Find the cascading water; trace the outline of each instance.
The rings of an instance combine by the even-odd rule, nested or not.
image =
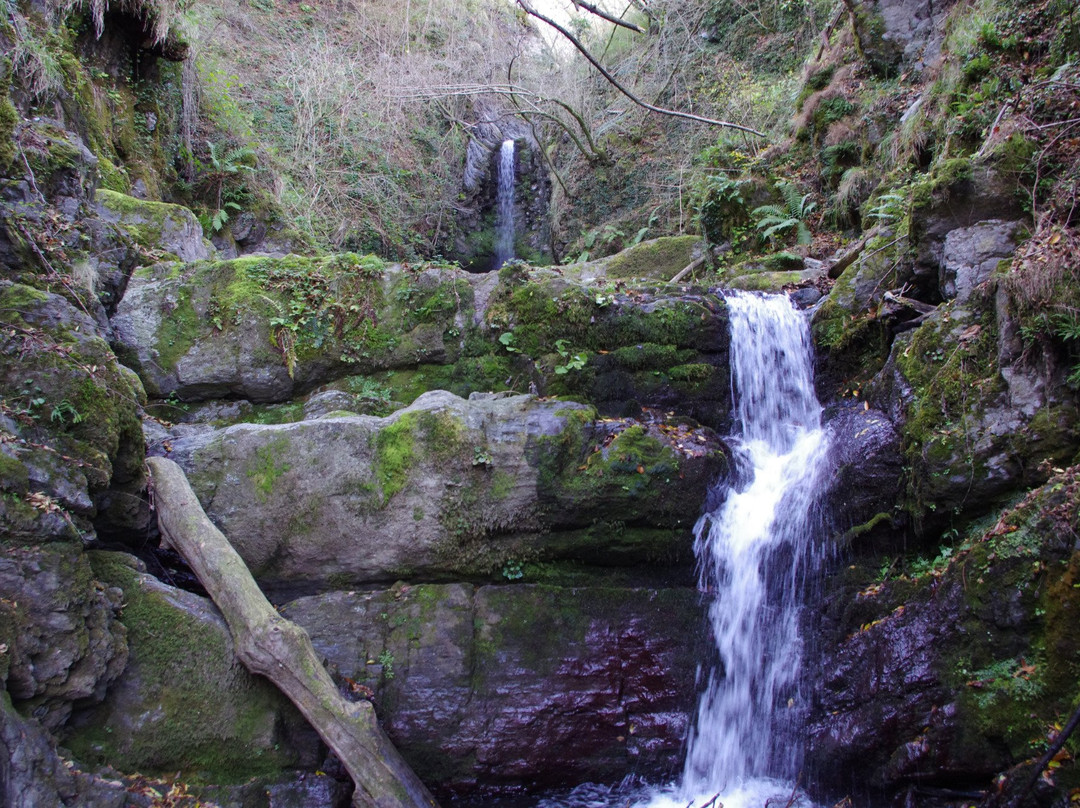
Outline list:
[[[777,794],[778,780],[795,780],[800,764],[799,745],[792,735],[803,705],[799,690],[802,649],[799,624],[807,577],[821,558],[816,546],[816,492],[827,449],[812,377],[812,354],[806,320],[783,295],[761,296],[737,293],[726,298],[731,324],[732,378],[736,401],[736,426],[732,441],[740,481],[721,504],[697,522],[695,547],[702,585],[715,594],[708,614],[721,665],[710,673],[690,742],[679,796],[682,805],[697,799],[703,802],[719,792],[726,807],[763,805],[765,797]]]
[[[514,258],[515,220],[515,141],[507,138],[502,144],[500,149],[497,178],[496,215],[494,250],[494,269],[500,268],[505,262]]]
[[[816,495],[828,447],[812,380],[812,354],[807,322],[785,296],[732,293],[726,298],[731,328],[731,369],[735,403],[735,429],[730,438],[737,479],[733,488],[720,487],[712,494],[723,501],[699,519],[694,531],[701,587],[712,595],[709,618],[720,664],[710,671],[700,699],[681,784],[628,800],[625,788],[584,787],[562,800],[541,802],[542,808],[621,806],[631,802],[642,808],[685,808],[721,804],[726,808],[761,808],[779,796],[783,805],[794,791],[800,763],[798,731],[804,702],[799,691],[803,645],[798,628],[808,583],[819,561]],[[792,805],[810,805],[798,795]]]

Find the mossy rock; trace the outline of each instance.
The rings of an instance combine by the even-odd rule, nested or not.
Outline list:
[[[204,241],[202,227],[193,213],[183,206],[135,198],[109,189],[108,185],[123,185],[123,179],[110,162],[106,171],[111,180],[105,188],[99,188],[94,197],[99,213],[104,220],[115,224],[139,246],[163,260],[199,261],[209,257],[212,248]]]
[[[83,764],[112,766],[123,772],[174,774],[181,771],[186,779],[210,783],[234,783],[299,765],[316,763],[319,746],[296,709],[267,681],[250,675],[236,658],[228,627],[209,601],[165,585],[140,571],[135,559],[122,553],[96,552],[90,556],[97,579],[124,592],[123,624],[128,627],[129,665],[103,704],[80,713],[68,724],[63,742]]]
[[[605,275],[610,278],[648,278],[667,281],[702,255],[703,244],[700,237],[691,235],[665,237],[644,241],[600,262],[604,269]]]
[[[0,280],[0,308],[6,321],[19,327],[4,333],[5,349],[20,356],[20,362],[0,369],[0,391],[19,416],[21,438],[49,448],[78,469],[97,508],[83,514],[96,517],[104,530],[145,527],[148,514],[138,495],[144,485],[143,459],[145,450],[138,410],[143,392],[135,379],[119,365],[107,342],[96,334],[96,323],[61,297]]]
[[[730,279],[725,284],[728,288],[749,291],[757,291],[773,293],[780,293],[786,287],[800,283],[803,279],[803,273],[799,271],[762,271],[758,272],[749,272]]]

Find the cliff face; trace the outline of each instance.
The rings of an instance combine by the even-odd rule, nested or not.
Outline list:
[[[402,202],[420,175],[401,176],[399,218],[364,195],[338,241],[302,218],[296,196],[267,194],[267,176],[319,178],[326,165],[286,172],[239,113],[277,110],[265,86],[252,106],[207,59],[246,24],[261,54],[277,49],[264,24],[322,31],[328,10],[259,3],[213,30],[198,15],[182,37],[171,4],[12,4],[1,34],[12,55],[0,104],[2,352],[0,371],[0,787],[9,805],[142,805],[140,773],[183,774],[175,789],[231,806],[272,798],[345,805],[349,790],[310,729],[278,694],[237,666],[222,621],[157,545],[143,461],[148,450],[182,463],[204,505],[287,615],[306,627],[345,692],[374,701],[387,731],[422,777],[445,794],[673,774],[693,711],[702,604],[694,586],[691,530],[711,485],[730,473],[723,437],[731,425],[726,308],[717,286],[788,291],[811,315],[835,456],[825,499],[833,509],[838,562],[807,622],[815,650],[806,780],[817,794],[880,801],[990,803],[1013,787],[1074,707],[1080,653],[1076,641],[1077,272],[1077,20],[1061,3],[863,1],[824,15],[797,87],[797,109],[764,153],[720,141],[702,150],[695,203],[701,236],[647,240],[620,231],[659,208],[633,189],[662,149],[645,128],[606,129],[590,162],[552,153],[518,120],[498,131],[525,141],[537,196],[524,201],[535,234],[573,230],[589,210],[607,210],[577,246],[595,260],[555,269],[512,264],[496,274],[472,275],[442,261],[419,262],[475,227],[485,183],[466,199],[466,146],[454,138],[451,180],[422,211]],[[1065,804],[1078,783],[1069,747],[1035,789],[1043,804]],[[706,49],[735,30],[718,3],[693,40]],[[548,182],[579,194],[580,207],[541,215]],[[462,32],[427,21],[420,38],[437,50]],[[308,239],[415,260],[305,249]],[[687,267],[694,284],[663,282]]]

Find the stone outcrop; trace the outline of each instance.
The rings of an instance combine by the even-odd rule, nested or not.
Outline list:
[[[146,526],[149,514],[139,493],[145,487],[143,438],[137,411],[144,394],[137,378],[119,363],[90,315],[59,295],[0,280],[0,305],[10,326],[0,336],[3,351],[20,359],[0,365],[0,390],[10,409],[1,424],[8,438],[3,449],[6,460],[0,470],[0,485],[17,493],[23,505],[32,494],[42,495],[67,509],[69,526],[89,540],[96,529],[108,532]],[[24,531],[15,524],[27,510],[7,501],[2,507],[14,522],[10,529],[17,533]],[[35,510],[56,513],[41,500]],[[15,459],[24,455],[28,462],[23,468]]]
[[[138,371],[150,397],[199,401],[225,397],[279,403],[331,382],[379,374],[378,385],[396,384],[391,371],[423,372],[426,380],[403,404],[425,389],[441,387],[465,396],[475,391],[536,388],[539,393],[584,397],[606,414],[637,414],[642,406],[678,410],[710,426],[724,428],[730,407],[725,307],[720,297],[693,289],[672,294],[670,290],[606,280],[584,265],[571,271],[513,268],[496,276],[474,276],[456,269],[387,267],[378,259],[345,254],[323,258],[259,257],[188,265],[162,264],[137,271],[112,322],[124,359]]]
[[[1080,559],[1075,540],[1077,469],[1073,466],[992,522],[974,526],[957,541],[957,549],[943,548],[937,557],[914,567],[893,566],[877,583],[865,586],[869,571],[856,564],[838,576],[825,603],[820,659],[815,661],[817,703],[810,729],[809,768],[821,785],[832,791],[907,790],[915,799],[923,789],[987,786],[992,776],[1038,748],[1046,727],[1069,713],[1072,673],[1080,658],[1074,626],[1080,603],[1075,586]]]
[[[126,666],[128,655],[125,626],[118,621],[123,594],[119,589],[97,588],[87,559],[79,545],[60,541],[40,546],[0,546],[0,589],[6,598],[3,616],[7,626],[3,638],[5,662],[3,676],[7,693],[51,731],[65,723],[74,703],[102,701],[109,685]]]
[[[221,527],[263,585],[274,587],[356,583],[416,575],[485,575],[512,561],[573,558],[609,563],[688,558],[689,533],[708,486],[727,469],[722,446],[709,431],[597,418],[594,410],[582,405],[523,396],[477,395],[467,400],[437,390],[423,395],[411,406],[386,418],[345,414],[279,426],[240,425],[168,441],[168,455],[182,465],[209,516]]]

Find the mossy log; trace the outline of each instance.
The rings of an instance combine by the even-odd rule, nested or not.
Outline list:
[[[261,592],[241,557],[205,514],[180,467],[169,459],[154,457],[147,460],[152,474],[157,515],[164,539],[185,558],[225,618],[235,643],[237,657],[249,671],[266,676],[294,703],[344,765],[356,785],[352,804],[358,808],[431,808],[437,802],[402,758],[378,725],[370,702],[350,703],[341,696],[319,659],[305,630],[280,616]]]

